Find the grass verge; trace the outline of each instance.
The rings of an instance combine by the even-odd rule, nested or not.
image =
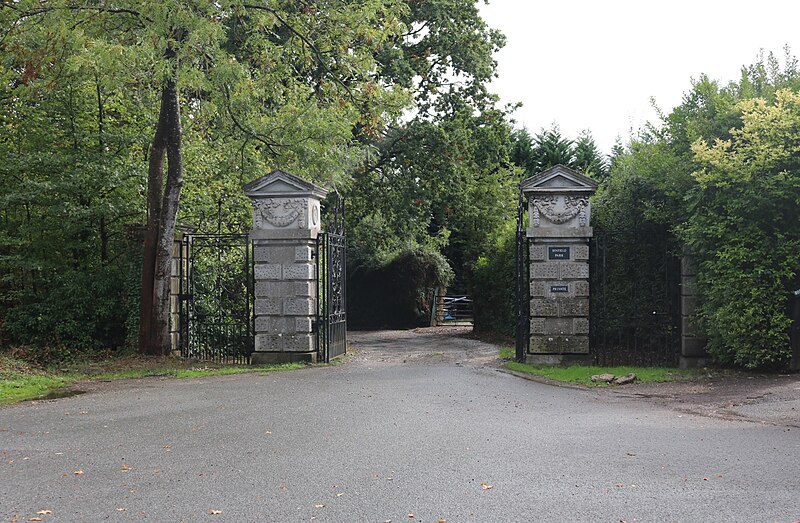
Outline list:
[[[637,383],[650,383],[675,381],[695,378],[699,376],[701,371],[697,369],[683,369],[664,367],[636,367],[626,366],[608,367],[575,365],[566,367],[539,366],[507,361],[504,365],[511,370],[543,377],[549,379],[591,387],[606,387],[610,384],[603,382],[591,382],[591,376],[599,374],[612,374],[618,376],[624,376],[632,373],[637,375]],[[499,358],[506,360],[513,360],[515,356],[515,349],[503,346],[499,351]]]
[[[698,371],[693,369],[683,369],[659,367],[629,367],[625,366],[617,367],[582,366],[557,367],[537,366],[513,362],[508,362],[504,365],[511,370],[543,377],[549,379],[592,387],[605,387],[610,385],[604,382],[592,382],[590,376],[600,374],[612,374],[618,376],[623,376],[633,373],[638,377],[636,383],[649,383],[674,381],[693,378],[698,376]]]
[[[158,376],[180,378],[191,378],[259,372],[267,372],[303,368],[305,364],[297,363],[263,366],[229,365],[214,364],[168,357],[160,358],[129,357],[76,364],[57,369],[44,369],[33,366],[20,359],[0,354],[0,405],[14,403],[21,401],[68,395],[70,388],[75,382],[85,380],[116,380],[142,378]]]

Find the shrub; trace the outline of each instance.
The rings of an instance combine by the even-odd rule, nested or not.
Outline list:
[[[12,344],[45,347],[68,347],[79,350],[94,350],[118,347],[124,342],[126,334],[124,326],[127,318],[127,309],[124,304],[124,276],[119,270],[106,267],[95,273],[69,271],[53,277],[46,292],[31,293],[8,311],[5,318],[4,327],[10,338]]]
[[[494,250],[479,258],[473,271],[471,296],[473,300],[474,328],[476,332],[506,336],[514,336],[516,321],[516,234],[513,222],[507,224],[498,236]]]

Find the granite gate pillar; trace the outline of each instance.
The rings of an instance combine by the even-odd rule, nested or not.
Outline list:
[[[253,243],[255,339],[251,362],[257,364],[305,361],[317,362],[316,337],[313,326],[316,317],[318,294],[316,275],[316,257],[317,239],[320,232],[320,201],[326,196],[328,191],[288,173],[277,170],[245,186],[245,192],[253,201],[253,229],[250,236]]]
[[[559,165],[523,181],[520,186],[528,202],[529,218],[527,236],[530,242],[530,339],[524,361],[533,364],[557,365],[564,363],[583,363],[589,361],[589,241],[593,233],[590,226],[591,210],[589,198],[597,190],[597,182],[565,166]]]

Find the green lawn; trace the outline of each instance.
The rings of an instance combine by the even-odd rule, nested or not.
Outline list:
[[[539,376],[553,380],[593,387],[605,387],[610,385],[604,382],[591,382],[591,376],[601,374],[612,374],[618,376],[623,376],[633,373],[638,377],[636,383],[643,383],[666,382],[693,378],[698,376],[700,371],[696,369],[683,369],[663,367],[607,367],[574,365],[566,367],[538,366],[507,361],[505,365],[510,370]],[[502,347],[499,352],[499,357],[506,360],[513,360],[515,356],[514,348]]]
[[[71,386],[78,380],[115,380],[162,376],[178,378],[193,378],[210,376],[297,369],[306,365],[299,363],[263,366],[231,365],[208,364],[174,358],[148,358],[136,357],[120,358],[74,365],[58,369],[43,369],[30,365],[19,359],[0,354],[0,405],[33,399],[41,399],[61,394],[69,395]]]

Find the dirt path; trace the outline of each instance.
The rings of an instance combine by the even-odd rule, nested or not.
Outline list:
[[[438,327],[388,331],[356,331],[348,333],[349,341],[355,349],[352,358],[355,363],[374,364],[451,364],[478,367],[501,367],[501,362],[498,358],[498,346],[471,338],[472,327],[457,326],[455,327]]]

